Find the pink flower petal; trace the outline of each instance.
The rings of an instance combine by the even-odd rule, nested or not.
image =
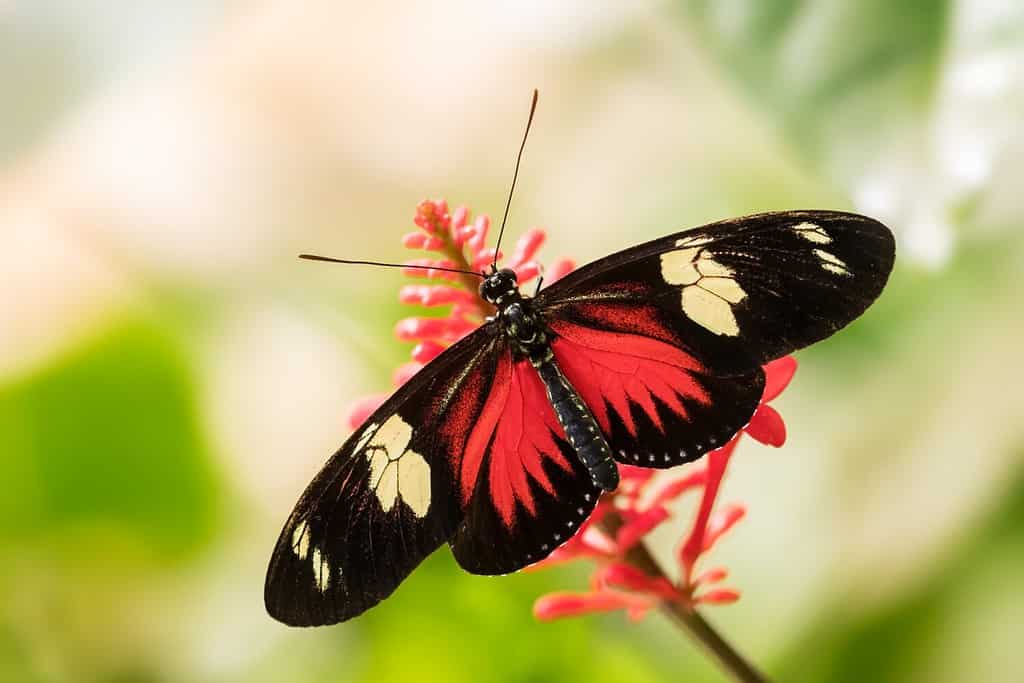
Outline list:
[[[399,290],[399,299],[400,303],[432,306],[445,305],[459,303],[467,304],[471,303],[475,304],[477,298],[476,294],[469,292],[462,288],[448,285],[406,285]]]
[[[746,433],[756,440],[764,444],[780,448],[786,441],[786,428],[783,420],[779,413],[772,407],[766,404],[761,404],[745,429]]]
[[[775,399],[787,386],[797,370],[797,360],[792,356],[787,356],[770,362],[764,366],[766,381],[761,401],[765,403]]]
[[[503,254],[499,251],[496,257],[494,248],[485,248],[477,251],[471,263],[471,268],[476,271],[484,270],[496,260],[501,261]]]
[[[437,357],[446,347],[443,345],[429,340],[425,340],[416,345],[411,353],[413,360],[421,364],[425,364]]]
[[[422,258],[407,261],[401,271],[405,275],[415,277],[433,279],[455,280],[459,277],[457,273],[444,270],[436,270],[436,268],[457,268],[457,264],[448,259],[438,259]]]
[[[533,258],[546,239],[546,235],[544,230],[537,228],[532,228],[528,230],[518,239],[507,266],[515,270]]]
[[[615,542],[599,529],[594,527],[589,527],[576,535],[581,544],[590,552],[594,554],[607,555],[612,555],[618,553],[619,549]]]
[[[459,206],[451,213],[451,221],[450,225],[452,230],[455,231],[465,226],[469,216],[469,212],[468,208],[464,206]]]
[[[740,593],[734,589],[715,589],[693,597],[694,604],[728,604],[735,603],[740,597]]]
[[[704,537],[716,496],[727,466],[738,440],[736,436],[724,446],[708,454],[707,459],[707,478],[698,513],[690,532],[680,548],[678,556],[683,576],[683,584],[688,586],[691,582],[693,568],[704,547]]]
[[[427,200],[420,203],[417,207],[414,223],[427,232],[433,234],[441,232],[447,232],[450,222],[447,204],[444,200]]]
[[[410,248],[422,248],[429,236],[421,232],[411,232],[403,236],[402,239],[403,246]]]
[[[416,362],[408,362],[398,367],[392,374],[392,382],[395,387],[399,387],[403,385],[417,373],[424,365]]]
[[[615,539],[621,552],[634,546],[645,536],[662,523],[669,518],[669,513],[663,506],[657,506],[644,511],[627,521],[618,531]]]
[[[454,341],[476,327],[473,323],[463,319],[441,318],[424,318],[414,317],[400,320],[395,326],[395,335],[402,341],[414,341],[432,339],[438,339],[450,341]]]
[[[517,280],[520,285],[536,277],[540,272],[540,265],[534,261],[529,261],[514,268],[517,278]]]
[[[658,491],[652,505],[663,505],[677,498],[687,491],[701,486],[705,484],[707,479],[707,471],[706,467],[700,466],[693,469],[684,476],[666,485]]]
[[[596,590],[609,587],[622,588],[635,592],[647,593],[654,597],[669,600],[676,600],[681,599],[679,592],[665,577],[650,577],[639,569],[631,565],[620,562],[604,565],[595,572],[592,578],[592,587]]]
[[[713,513],[709,520],[704,536],[702,554],[712,549],[716,542],[746,515],[746,507],[741,504],[730,504],[722,507]]]
[[[479,215],[474,221],[472,228],[472,235],[467,242],[470,249],[477,255],[485,248],[485,242],[490,226],[490,220],[488,216],[484,215]]]
[[[655,476],[657,470],[650,468],[645,468],[624,464],[619,464],[618,467],[621,481],[634,481],[644,483],[648,481]]]
[[[347,421],[350,429],[354,430],[361,426],[365,421],[387,398],[388,394],[374,394],[362,398],[356,401],[350,408]]]
[[[474,238],[476,233],[475,227],[472,224],[467,226],[462,226],[457,229],[454,229],[454,235],[453,240],[456,247],[461,248],[468,242]]]
[[[693,585],[705,585],[719,582],[728,577],[728,570],[722,566],[704,571],[693,580]]]
[[[555,261],[546,272],[545,276],[545,280],[548,285],[552,284],[564,277],[575,269],[575,263],[572,259],[563,258]]]
[[[610,591],[585,593],[553,593],[541,597],[534,604],[534,615],[538,620],[545,621],[574,616],[580,616],[592,613],[607,612],[623,609],[645,610],[654,606],[657,602],[645,596],[638,596]]]

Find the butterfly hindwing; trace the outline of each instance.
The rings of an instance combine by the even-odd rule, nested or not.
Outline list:
[[[501,343],[489,329],[476,332],[449,349],[413,377],[363,423],[328,462],[305,490],[281,533],[272,556],[265,583],[265,602],[269,614],[289,625],[317,625],[334,623],[356,616],[388,596],[415,567],[454,533],[462,515],[455,491],[452,458],[462,447],[458,436],[467,432],[477,412],[473,402],[482,400],[478,378],[492,373]]]
[[[763,372],[756,365],[741,373],[729,367],[715,367],[713,353],[701,353],[700,345],[654,338],[622,325],[613,306],[604,324],[596,316],[604,306],[582,306],[589,316],[572,315],[571,305],[560,311],[563,317],[548,323],[553,333],[552,348],[560,367],[596,418],[616,461],[646,467],[665,468],[689,462],[725,443],[748,422],[756,408],[764,386]],[[643,314],[641,304],[632,314]],[[664,337],[671,331],[663,328]]]
[[[467,440],[461,463],[458,488],[464,511],[463,520],[450,542],[454,555],[465,570],[478,574],[497,574],[508,573],[544,558],[573,535],[595,506],[600,493],[568,443],[549,401],[538,373],[525,358],[515,359],[507,349],[499,358],[486,402]]]
[[[667,467],[692,460],[726,441],[749,421],[763,390],[762,364],[829,335],[855,319],[879,295],[893,264],[894,244],[890,231],[876,221],[859,215],[827,211],[800,211],[757,215],[714,224],[679,233],[620,252],[585,266],[539,293],[536,301],[554,337],[552,348],[567,377],[596,416],[617,461],[650,467]]]

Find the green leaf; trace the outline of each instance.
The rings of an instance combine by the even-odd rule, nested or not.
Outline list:
[[[870,0],[859,2],[832,0],[809,2],[793,0],[690,0],[683,4],[685,15],[711,53],[751,98],[778,122],[790,140],[811,159],[822,164],[841,155],[861,156],[862,163],[870,158],[872,147],[895,129],[919,119],[932,102],[940,71],[952,4],[947,0],[912,0],[905,2]]]
[[[217,485],[207,445],[202,435],[189,368],[176,341],[158,326],[142,321],[128,321],[117,325],[36,373],[0,390],[0,478],[6,491],[0,498],[0,538],[6,545],[58,539],[64,549],[99,539],[169,559],[196,549],[211,537],[215,517],[214,501]],[[109,555],[92,548],[81,552],[109,562]]]

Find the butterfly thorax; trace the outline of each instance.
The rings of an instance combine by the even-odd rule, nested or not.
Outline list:
[[[522,296],[517,285],[515,273],[509,269],[501,269],[490,274],[481,285],[480,292],[482,298],[497,308],[496,321],[507,338],[514,352],[519,356],[529,358],[535,366],[551,356],[549,337],[542,319],[535,309],[530,298]]]

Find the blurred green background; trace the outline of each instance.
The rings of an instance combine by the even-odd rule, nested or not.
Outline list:
[[[0,680],[53,682],[416,681],[720,681],[721,675],[658,614],[635,626],[619,614],[540,625],[529,614],[533,599],[547,590],[583,588],[584,566],[494,579],[463,575],[445,550],[434,555],[389,601],[353,623],[319,630],[289,630],[264,615],[261,583],[273,542],[300,490],[344,437],[347,407],[360,395],[383,390],[407,350],[392,335],[400,276],[392,272],[301,264],[297,251],[397,260],[417,201],[434,196],[499,215],[532,87],[542,94],[509,228],[548,227],[547,261],[560,254],[586,261],[627,245],[706,221],[773,208],[847,208],[869,213],[895,227],[899,242],[897,270],[881,301],[847,332],[800,354],[801,370],[780,405],[791,439],[779,452],[745,442],[733,463],[722,497],[748,504],[751,514],[714,553],[745,597],[706,614],[742,651],[783,681],[1024,681],[1024,423],[1021,292],[1024,285],[1024,3],[1007,0],[710,0],[685,2],[357,3],[230,0],[169,2],[0,0]],[[690,519],[693,500],[684,500],[676,527],[658,534],[665,555]]]

